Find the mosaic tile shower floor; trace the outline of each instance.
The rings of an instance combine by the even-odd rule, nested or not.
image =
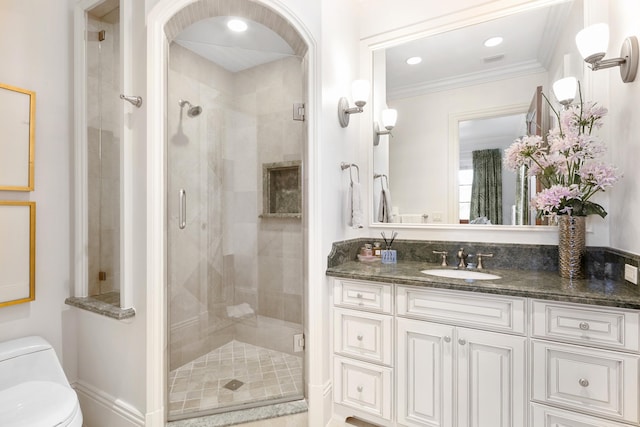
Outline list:
[[[234,340],[211,352],[170,372],[168,380],[169,384],[169,414],[171,418],[184,416],[193,413],[211,411],[219,408],[240,406],[250,402],[288,398],[303,395],[302,366],[302,357],[262,348]],[[223,387],[232,380],[237,380],[243,383],[236,391]]]

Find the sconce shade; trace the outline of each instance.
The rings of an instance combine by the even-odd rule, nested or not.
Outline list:
[[[370,91],[369,82],[366,80],[355,80],[352,84],[352,98],[355,104],[360,107],[364,106],[368,100]]]
[[[601,23],[584,28],[575,36],[576,44],[580,53],[586,62],[591,63],[601,60],[605,55],[608,48],[609,40],[609,28],[607,24]]]
[[[393,109],[384,109],[381,114],[382,122],[382,126],[386,128],[387,130],[391,130],[395,125],[397,120],[397,110]]]
[[[567,77],[556,81],[553,84],[553,91],[557,100],[563,105],[567,105],[571,103],[575,97],[577,86],[577,79],[574,77]]]
[[[639,52],[638,41],[637,37],[633,36],[626,37],[623,43],[620,52],[620,57],[604,60],[608,48],[609,38],[609,29],[607,24],[599,23],[588,27],[579,32],[576,36],[576,44],[585,61],[590,64],[590,68],[594,71],[614,67],[620,67],[620,74],[623,82],[627,83],[634,81],[637,72]]]

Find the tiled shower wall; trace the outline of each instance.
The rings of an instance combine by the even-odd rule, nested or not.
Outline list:
[[[262,206],[262,163],[302,159],[303,124],[291,120],[292,102],[302,100],[301,59],[288,58],[233,74],[172,42],[170,49],[168,116],[169,291],[171,370],[233,339],[268,347],[281,341],[278,350],[291,351],[291,337],[277,338],[284,329],[300,332],[302,320],[302,228],[300,219],[260,218]],[[179,230],[177,224],[178,192],[181,187],[187,190],[187,228]],[[178,102],[181,98],[203,107],[202,115],[193,118],[186,116],[186,106],[181,117]],[[227,307],[250,305],[252,312],[242,316],[230,316]],[[273,319],[281,323],[267,333],[262,325],[274,325]],[[269,317],[270,321],[262,321],[256,315]]]
[[[88,129],[87,147],[88,165],[88,254],[89,296],[120,290],[119,244],[120,222],[119,214],[120,188],[120,124],[118,118],[121,105],[119,98],[119,59],[119,10],[115,10],[99,19],[89,15],[88,21],[89,41],[87,45],[87,107]],[[104,29],[107,37],[101,42],[97,42],[97,33]],[[99,281],[99,271],[106,273],[106,280]]]

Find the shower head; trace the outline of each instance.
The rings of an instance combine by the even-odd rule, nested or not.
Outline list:
[[[185,105],[188,105],[187,115],[190,117],[195,117],[202,113],[202,109],[200,106],[191,104],[189,101],[185,100],[179,100],[179,105],[182,109]]]

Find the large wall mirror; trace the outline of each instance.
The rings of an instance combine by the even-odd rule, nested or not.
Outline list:
[[[584,63],[575,45],[574,36],[584,25],[583,0],[560,0],[552,4],[546,4],[459,26],[450,25],[445,31],[430,31],[427,37],[405,37],[402,42],[379,42],[379,47],[371,44],[374,94],[373,121],[379,122],[381,109],[394,107],[398,112],[398,120],[391,137],[383,136],[373,150],[373,175],[388,177],[394,223],[445,225],[455,224],[536,225],[536,211],[525,205],[537,187],[535,182],[518,180],[518,174],[501,167],[504,150],[517,138],[529,132],[543,132],[548,123],[549,112],[541,108],[540,87],[547,95],[554,80],[571,75],[582,80]],[[496,205],[495,214],[474,215],[472,197],[493,198],[491,203]],[[483,188],[472,188],[472,177],[490,172],[477,166],[488,163],[496,178]],[[382,180],[373,179],[373,218],[376,223]],[[492,46],[484,46],[491,37],[502,37],[502,43]],[[422,62],[409,66],[407,59],[420,56]]]

